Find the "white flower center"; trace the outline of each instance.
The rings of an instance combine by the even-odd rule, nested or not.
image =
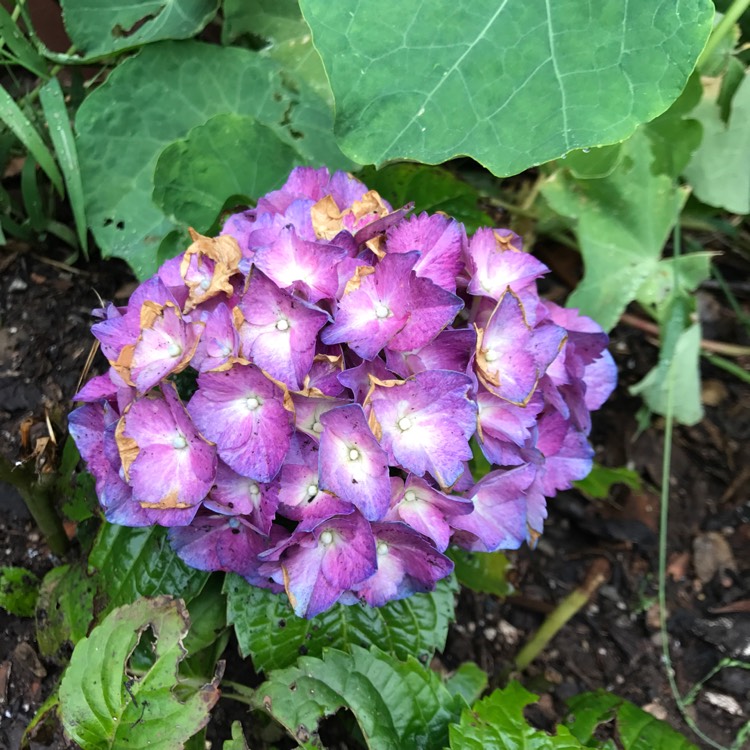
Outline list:
[[[281,319],[277,321],[275,328],[279,331],[283,332],[288,330],[290,326],[288,320],[284,319]]]
[[[314,432],[318,434],[322,433],[323,429],[323,426],[321,422],[317,421],[316,420],[312,426],[313,433]]]
[[[377,556],[383,556],[388,554],[389,548],[387,543],[380,541],[377,546]]]
[[[260,405],[260,400],[256,397],[252,396],[247,398],[245,402],[246,406],[249,411],[253,411],[257,409]]]
[[[208,278],[203,278],[200,283],[200,288],[204,291],[208,290],[211,284],[211,280]]]
[[[349,450],[348,457],[350,461],[355,461],[359,459],[360,457],[360,453],[357,449],[353,448]]]
[[[320,537],[320,541],[326,546],[330,545],[333,541],[333,536],[332,532],[326,530],[321,533]]]
[[[488,362],[492,362],[496,361],[499,357],[498,353],[494,349],[490,349],[485,352],[485,360]]]
[[[416,500],[417,498],[416,493],[412,490],[407,490],[404,496],[404,500],[407,502],[412,502]]]
[[[398,425],[399,429],[403,431],[408,430],[412,425],[412,420],[408,417],[404,417],[399,420]]]
[[[387,306],[381,303],[381,304],[376,305],[375,310],[375,314],[378,319],[383,319],[387,318],[390,314],[390,310]]]
[[[251,484],[248,489],[250,495],[257,497],[260,493],[260,490],[257,484]]]
[[[311,497],[317,495],[318,491],[318,485],[316,484],[310,484],[307,489],[307,494]]]
[[[183,350],[181,346],[178,343],[174,342],[169,345],[167,352],[168,356],[173,358],[181,355]]]
[[[187,442],[185,438],[182,434],[177,434],[173,439],[172,444],[173,448],[178,449],[183,449],[187,447]]]
[[[225,343],[220,346],[220,351],[222,355],[222,356],[226,357],[230,355],[232,351],[232,347]]]

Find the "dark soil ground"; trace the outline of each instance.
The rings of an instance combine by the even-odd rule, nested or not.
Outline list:
[[[644,479],[641,491],[616,486],[607,500],[591,501],[576,492],[563,493],[551,502],[548,526],[535,551],[524,549],[513,556],[512,581],[517,593],[505,600],[463,591],[444,654],[437,656],[436,666],[451,670],[466,660],[476,660],[496,685],[509,674],[517,651],[539,627],[547,613],[594,570],[607,577],[590,602],[565,627],[521,677],[525,684],[542,696],[530,718],[547,729],[565,715],[565,699],[581,691],[602,688],[626,698],[688,733],[671,696],[662,659],[656,604],[657,539],[664,424],[657,420],[639,435],[635,415],[641,403],[626,392],[654,364],[658,351],[641,330],[623,326],[614,330],[611,347],[620,367],[621,381],[616,394],[595,418],[593,437],[599,463],[611,467],[630,466]],[[684,694],[724,657],[748,661],[750,649],[750,387],[708,364],[702,373],[706,418],[694,427],[676,429],[670,484],[669,571],[667,594],[671,653],[678,687]],[[91,348],[89,312],[98,298],[126,300],[132,281],[124,265],[113,262],[87,265],[85,272],[60,265],[58,257],[44,258],[22,248],[0,250],[0,453],[12,461],[29,456],[52,429],[59,443],[64,435],[64,416]],[[0,608],[0,748],[18,749],[23,729],[60,678],[60,668],[41,660],[36,649],[34,620],[12,617]],[[750,670],[726,669],[708,683],[690,710],[702,732],[728,747],[750,714]],[[40,576],[57,562],[11,486],[0,483],[0,565],[22,565]],[[700,292],[706,338],[737,342],[743,338],[733,312],[714,289]],[[244,717],[240,705],[220,703],[215,712],[214,738],[228,738],[230,718]],[[56,738],[39,736],[31,748],[67,748],[58,730]],[[42,469],[56,462],[54,447],[47,441],[45,451],[31,459]]]

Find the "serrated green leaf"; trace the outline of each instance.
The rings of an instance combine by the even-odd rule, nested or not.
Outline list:
[[[61,0],[64,21],[67,33],[82,58],[94,58],[157,41],[171,39],[187,39],[198,33],[214,15],[219,5],[219,0],[141,0],[136,3],[124,3],[119,0],[98,0],[94,4],[88,0]]]
[[[474,704],[471,709],[466,709],[461,713],[460,723],[451,725],[450,730],[450,750],[508,750],[512,748],[524,748],[524,750],[579,750],[584,747],[565,726],[559,726],[556,736],[550,735],[529,725],[523,714],[524,707],[534,702],[537,696],[529,692],[517,682],[511,682],[506,688],[494,691],[490,696]]]
[[[514,592],[512,585],[507,581],[507,572],[512,567],[507,557],[501,552],[469,552],[455,547],[450,549],[447,554],[455,563],[455,575],[461,584],[477,592],[491,594],[505,598]]]
[[[369,188],[376,190],[394,206],[400,207],[412,201],[415,203],[414,213],[425,211],[432,213],[442,211],[466,225],[467,231],[471,233],[481,226],[493,226],[492,219],[478,207],[479,195],[478,191],[446,169],[417,164],[402,163],[385,166],[381,170],[370,167],[363,169],[358,176]]]
[[[85,635],[94,619],[94,601],[98,590],[99,582],[97,576],[88,576],[82,565],[63,565],[52,569],[43,579],[36,608],[36,632],[40,653],[44,656],[58,662],[66,660],[70,649]]]
[[[459,666],[455,673],[448,678],[445,683],[448,690],[452,695],[460,695],[466,702],[468,706],[479,698],[486,688],[488,684],[488,676],[478,665],[473,662],[465,662]]]
[[[36,575],[22,567],[0,566],[0,607],[4,609],[11,614],[20,617],[33,617],[39,593],[40,582]]]
[[[515,3],[492,0],[437,0],[409,3],[393,0],[349,5],[321,0],[300,0],[301,7],[327,71],[336,103],[336,131],[344,152],[363,164],[406,158],[434,164],[462,154],[471,156],[498,175],[511,175],[579,148],[623,141],[640,124],[660,114],[680,93],[709,35],[714,6],[707,0],[680,0],[655,6],[651,0],[607,0],[592,8],[575,0],[533,0]]]
[[[291,733],[302,747],[311,748],[320,746],[317,730],[319,720],[347,707],[356,719],[369,748],[373,750],[400,750],[411,747],[423,750],[444,747],[448,736],[448,725],[457,718],[464,700],[460,697],[452,696],[436,675],[413,658],[401,663],[373,646],[370,651],[354,646],[350,654],[335,650],[326,651],[321,659],[303,656],[295,667],[272,672],[269,680],[257,689],[255,701],[257,707],[265,709]]]
[[[84,639],[77,644],[60,686],[60,711],[66,733],[87,750],[101,750],[126,747],[160,750],[177,750],[208,722],[210,710],[218,699],[217,680],[194,691],[181,702],[174,693],[177,682],[177,668],[185,653],[182,642],[189,629],[189,618],[183,604],[166,596],[150,600],[143,599],[114,610]],[[154,634],[154,663],[145,674],[136,678],[128,675],[127,664],[129,657],[148,627]]]
[[[255,0],[251,3],[244,0],[224,0],[223,11],[222,42],[228,45],[246,35],[253,40],[262,39],[267,43],[260,53],[281,63],[284,68],[306,83],[329,104],[333,105],[333,97],[322,62],[312,43],[312,35],[309,27],[303,18],[297,0]]]
[[[190,42],[161,42],[148,46],[116,67],[107,80],[84,100],[76,115],[77,143],[86,201],[86,212],[94,235],[105,256],[124,257],[142,279],[157,270],[159,244],[176,227],[152,200],[154,171],[161,150],[216,115],[226,113],[250,116],[274,130],[280,138],[301,153],[306,163],[326,164],[331,168],[351,169],[352,163],[342,155],[333,138],[331,110],[323,100],[291,75],[282,75],[278,63],[247,50]]]
[[[375,643],[392,656],[403,659],[412,654],[426,663],[435,651],[444,648],[449,624],[454,618],[454,595],[457,589],[454,577],[438,582],[435,592],[417,595],[376,608],[360,605],[347,606],[338,605],[311,619],[298,618],[293,612],[286,598],[249,585],[238,575],[227,575],[225,589],[228,599],[228,622],[234,625],[241,653],[245,656],[251,655],[256,668],[263,671],[289,666],[302,654],[320,656],[327,647],[349,651],[356,647]]]
[[[543,195],[555,211],[576,221],[575,229],[585,266],[585,277],[568,300],[568,306],[580,308],[581,312],[594,318],[606,331],[613,327],[628,304],[634,300],[644,281],[660,268],[662,248],[687,196],[687,190],[675,187],[669,176],[653,174],[650,141],[641,129],[623,145],[623,157],[619,165],[608,177],[601,179],[577,180],[565,169],[554,172],[542,188]]]
[[[616,484],[623,484],[635,490],[639,490],[642,485],[641,477],[637,472],[623,467],[611,468],[595,464],[586,478],[573,483],[575,488],[589,497],[599,499],[604,499],[608,497],[612,487]]]
[[[251,117],[228,113],[218,115],[191,130],[185,139],[177,140],[164,149],[158,159],[154,176],[154,201],[170,219],[203,233],[207,232],[217,219],[227,200],[235,197],[246,202],[282,185],[292,168],[304,161],[297,151],[279,138],[273,130],[260,124]]]
[[[104,600],[103,614],[116,607],[133,602],[140,597],[151,597],[159,595],[179,596],[188,604],[201,592],[210,574],[186,566],[173,551],[167,540],[167,531],[162,527],[131,528],[105,523],[101,529],[89,556],[89,568],[97,570]]]
[[[716,82],[710,82],[701,102],[694,111],[693,116],[700,121],[703,127],[703,139],[684,172],[685,176],[693,187],[696,197],[705,203],[739,214],[750,214],[750,129],[747,125],[750,120],[750,75],[746,72],[732,99],[729,118],[726,123],[722,120],[718,100],[719,92]]]

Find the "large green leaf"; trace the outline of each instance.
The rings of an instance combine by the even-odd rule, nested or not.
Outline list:
[[[257,707],[267,709],[305,748],[320,747],[317,729],[319,720],[347,707],[356,719],[369,748],[373,750],[402,750],[406,748],[444,748],[448,738],[448,724],[458,718],[458,713],[465,704],[461,696],[453,696],[436,675],[413,658],[401,663],[374,647],[369,651],[355,646],[350,654],[335,650],[326,651],[322,658],[302,657],[297,666],[273,672],[269,680],[258,688],[255,699]]]
[[[501,552],[470,552],[457,548],[451,548],[448,553],[455,565],[455,573],[458,580],[461,584],[477,592],[492,594],[499,597],[506,597],[513,593],[514,589],[507,579],[507,572],[512,566],[506,555]]]
[[[125,257],[141,279],[156,271],[158,244],[176,226],[152,200],[155,168],[160,152],[172,142],[185,137],[191,129],[219,114],[230,113],[252,117],[272,129],[308,163],[324,163],[333,168],[351,168],[351,162],[344,158],[333,140],[331,111],[323,99],[289,75],[282,75],[278,63],[245,49],[214,46],[191,41],[154,43],[116,67],[104,84],[88,96],[77,112],[76,123],[79,156],[85,192],[87,216],[94,235],[105,256]],[[227,166],[236,158],[235,148],[222,154]]]
[[[523,714],[524,707],[535,701],[536,697],[517,682],[511,682],[506,688],[494,691],[490,696],[474,704],[470,709],[466,708],[461,714],[460,723],[451,725],[450,730],[450,750],[507,750],[518,748],[526,750],[577,750],[585,748],[566,727],[560,726],[555,736],[550,735],[529,725]]]
[[[653,274],[660,270],[662,249],[687,196],[686,190],[675,187],[670,176],[653,174],[651,143],[643,131],[637,131],[623,146],[623,156],[618,166],[606,178],[577,180],[564,168],[553,173],[542,189],[544,197],[555,211],[573,219],[585,265],[584,279],[568,300],[569,306],[580,308],[581,312],[594,318],[606,331],[613,327],[628,304],[635,299],[642,284]]]
[[[740,214],[750,213],[750,119],[750,74],[745,74],[732,99],[729,120],[725,123],[721,118],[720,107],[717,101],[719,90],[715,83],[709,85],[703,99],[692,114],[703,124],[703,138],[699,147],[685,170],[685,175],[693,187],[696,196],[703,202]]]
[[[126,747],[159,750],[177,750],[207,723],[210,710],[219,698],[217,680],[191,692],[183,701],[173,693],[177,683],[177,667],[186,652],[181,644],[189,629],[189,620],[183,603],[163,597],[151,600],[144,599],[112,611],[92,633],[77,644],[60,687],[60,711],[67,734],[87,750],[101,750]],[[148,627],[153,633],[153,665],[141,676],[131,676],[128,669],[128,659]]]
[[[189,603],[201,592],[208,578],[208,573],[190,568],[183,563],[172,550],[166,538],[166,529],[157,526],[138,528],[125,527],[104,523],[89,556],[89,567],[97,570],[104,602],[104,613],[123,604],[128,604],[141,597],[168,595],[178,596]]]
[[[576,149],[616,142],[629,136],[637,126],[663,112],[680,93],[710,32],[714,5],[708,0],[677,0],[655,4],[652,0],[606,0],[593,4],[572,0],[528,0],[521,2],[490,0],[427,0],[405,3],[401,0],[381,0],[376,3],[334,3],[329,0],[299,0],[328,74],[336,103],[336,130],[343,150],[356,161],[375,164],[403,157],[434,164],[462,154],[470,155],[498,175],[513,174]]]
[[[299,153],[280,139],[273,130],[260,124],[250,117],[228,113],[216,116],[191,130],[185,139],[177,140],[164,149],[158,159],[154,176],[154,201],[170,219],[193,227],[202,233],[208,231],[229,198],[242,199],[246,202],[280,186],[288,172],[303,160]]]
[[[203,28],[214,15],[219,5],[218,0],[140,0],[136,3],[124,3],[120,0],[61,0],[64,22],[69,36],[81,56],[87,58],[97,57],[151,42],[170,39],[184,39],[192,37]]]
[[[337,605],[310,620],[296,617],[286,598],[249,585],[239,575],[228,575],[224,589],[228,596],[228,621],[234,625],[241,653],[246,656],[251,655],[256,668],[263,671],[289,666],[294,663],[301,654],[319,656],[327,646],[351,652],[355,646],[367,646],[373,642],[394,657],[404,659],[411,654],[426,662],[438,650],[444,648],[449,623],[453,620],[456,585],[453,578],[438,583],[435,593],[417,595],[376,608],[360,605],[349,606]]]

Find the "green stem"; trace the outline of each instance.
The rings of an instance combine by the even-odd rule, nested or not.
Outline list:
[[[0,480],[14,486],[20,494],[39,529],[44,536],[50,549],[55,555],[62,556],[68,550],[69,542],[61,521],[54,504],[54,491],[56,484],[56,474],[48,473],[37,476],[25,466],[14,466],[4,457],[0,455]]]
[[[700,56],[696,67],[700,70],[716,49],[726,35],[730,33],[735,24],[750,5],[750,0],[735,0],[727,10],[721,20],[714,28],[703,51]]]
[[[713,365],[720,368],[733,375],[744,382],[750,383],[750,373],[744,368],[720,356],[706,352],[701,352],[702,356]]]
[[[590,600],[593,595],[609,576],[609,564],[602,558],[593,564],[583,584],[566,596],[548,616],[537,632],[518,654],[515,661],[515,665],[518,670],[524,670],[545,649],[548,644],[570,619],[582,609]]]

